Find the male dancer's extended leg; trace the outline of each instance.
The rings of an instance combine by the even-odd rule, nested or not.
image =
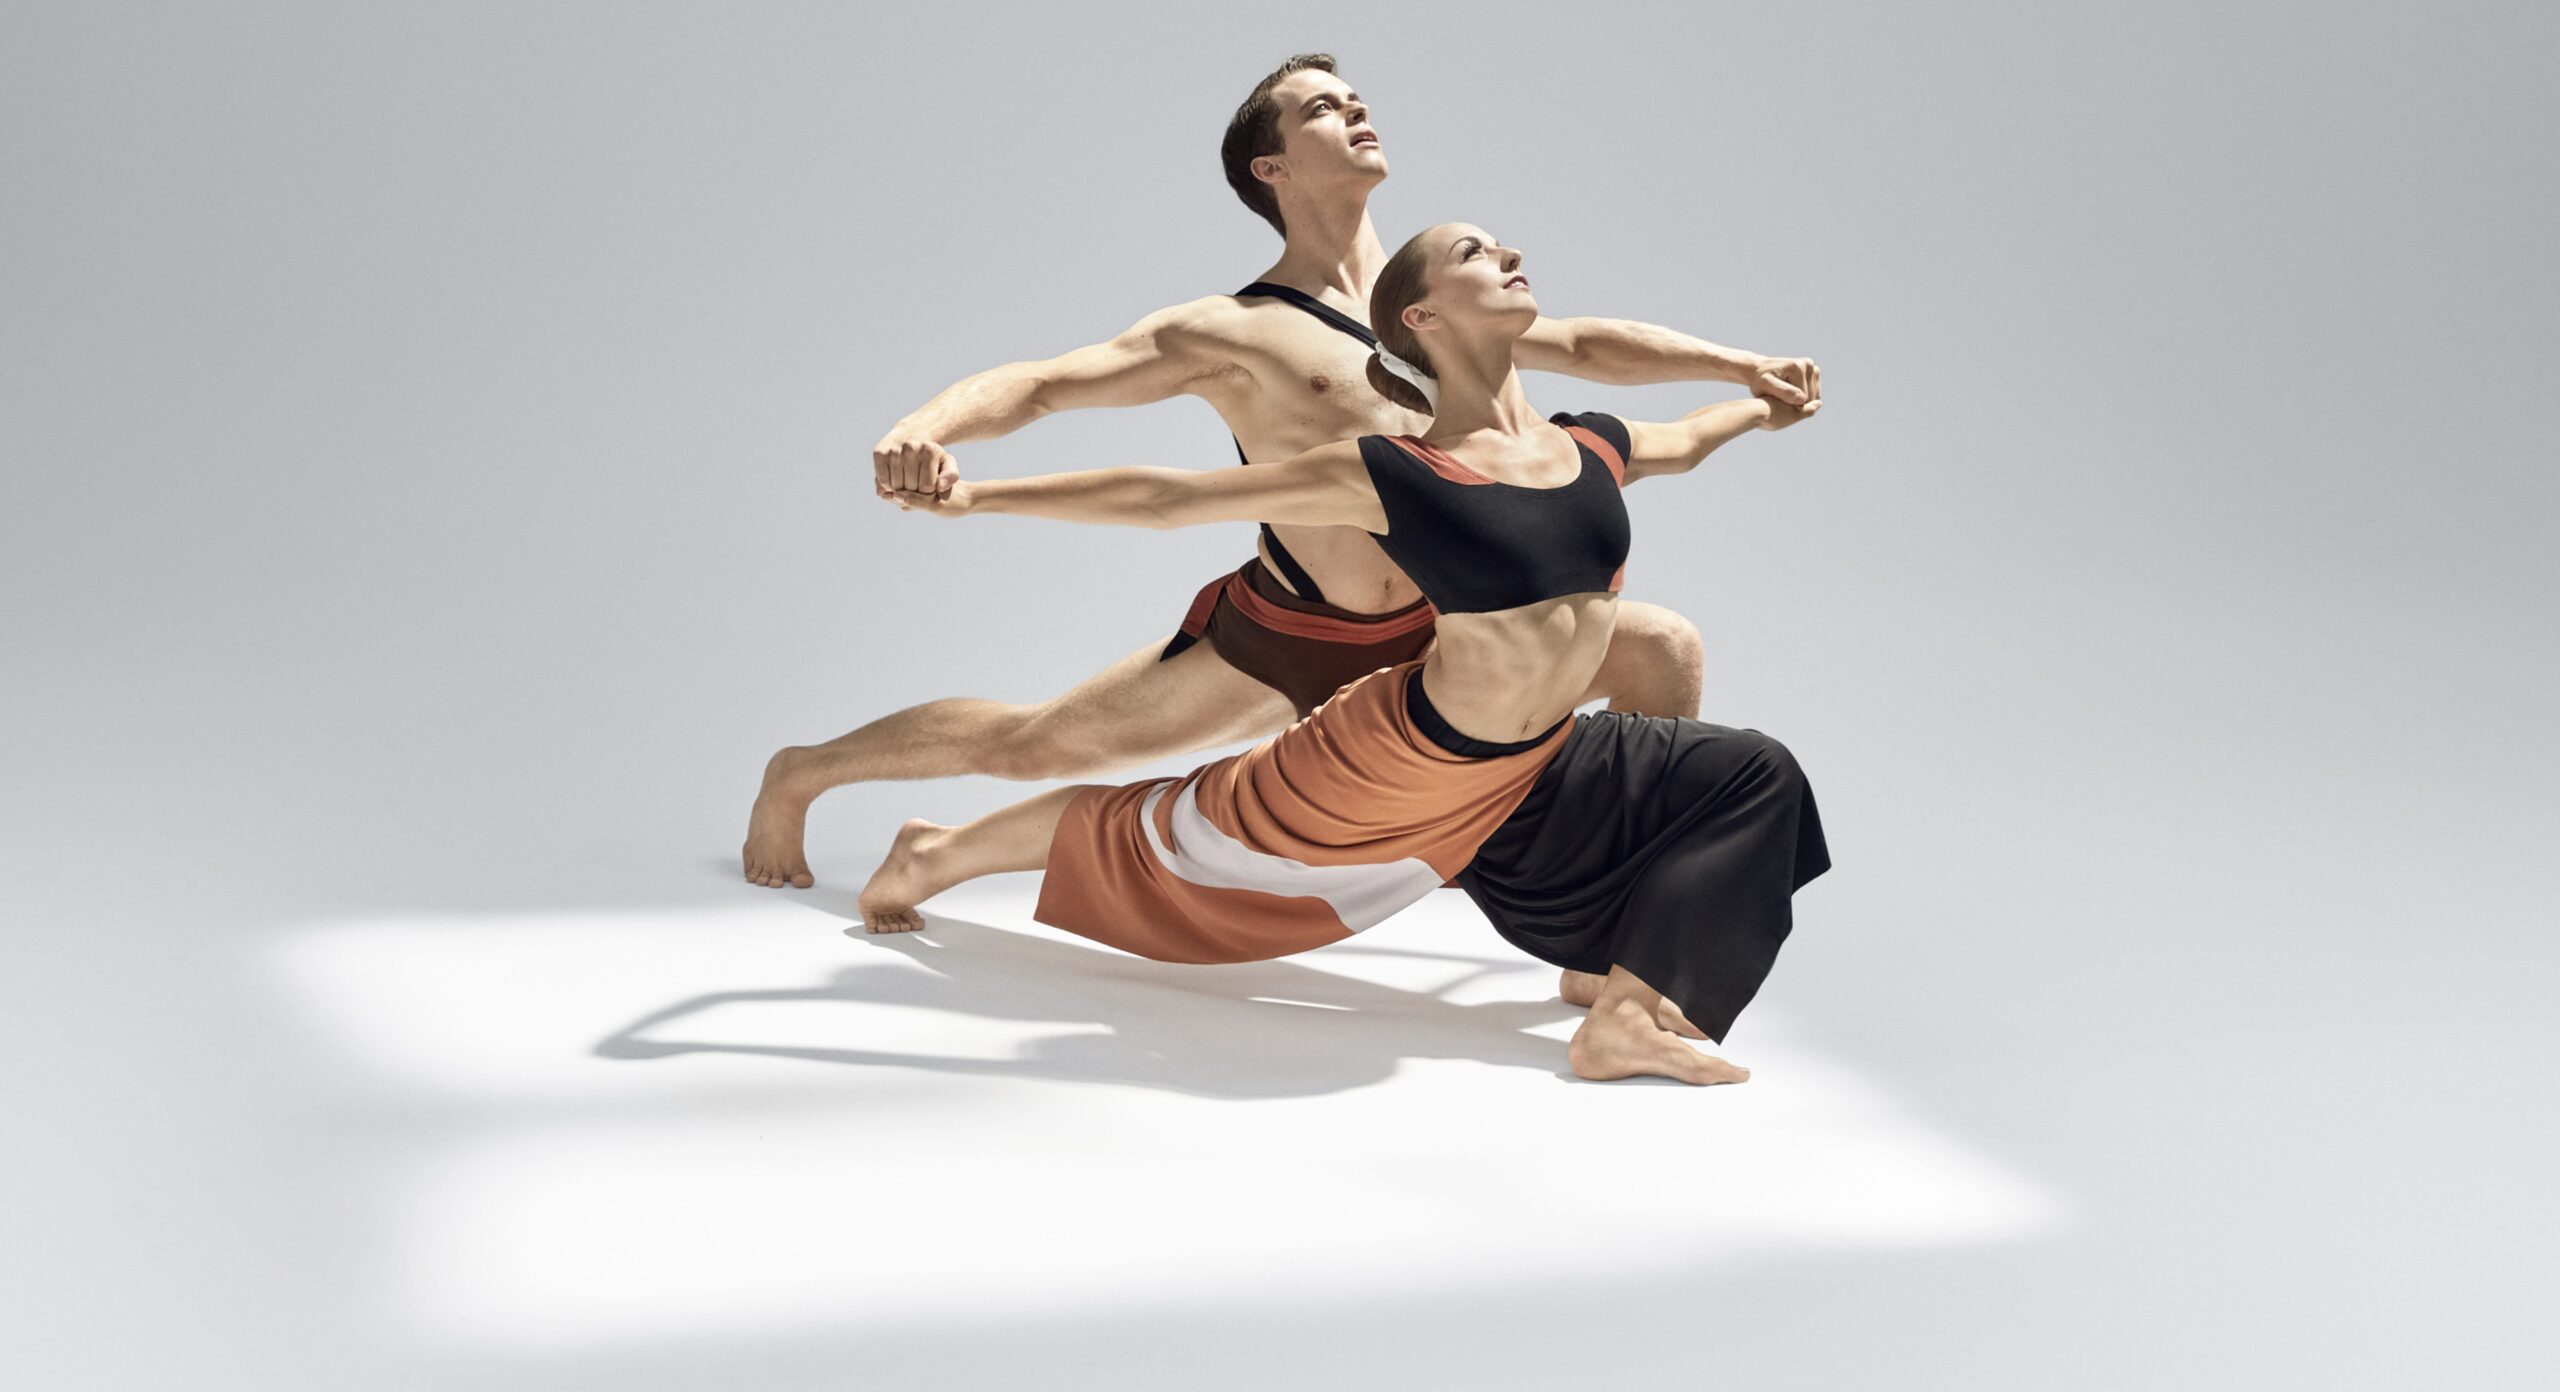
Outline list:
[[[1151,760],[1263,737],[1287,727],[1295,715],[1287,698],[1229,665],[1208,642],[1197,642],[1169,660],[1158,661],[1164,642],[1158,639],[1050,702],[1024,706],[965,697],[939,700],[897,711],[823,745],[783,748],[769,761],[741,856],[746,879],[759,885],[807,887],[814,883],[803,848],[806,808],[826,790],[851,783],[981,774],[1026,781],[1088,777]]]

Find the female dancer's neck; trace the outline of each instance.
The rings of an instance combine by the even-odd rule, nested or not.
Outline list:
[[[1510,342],[1506,341],[1475,353],[1453,348],[1434,355],[1434,367],[1438,370],[1439,399],[1429,437],[1443,439],[1489,431],[1509,435],[1524,434],[1541,420],[1527,398],[1512,361]]]

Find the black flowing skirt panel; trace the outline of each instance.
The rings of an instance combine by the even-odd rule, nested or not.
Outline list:
[[[1521,804],[1456,879],[1504,938],[1542,962],[1599,975],[1620,964],[1669,998],[1709,1037],[1720,1042],[1766,978],[1792,926],[1792,893],[1830,868],[1829,856],[1813,794],[1791,752],[1766,734],[1691,720],[1604,712],[1583,716]]]

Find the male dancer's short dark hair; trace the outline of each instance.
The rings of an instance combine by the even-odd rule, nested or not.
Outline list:
[[[1335,72],[1335,59],[1328,53],[1296,54],[1262,79],[1235,112],[1222,143],[1221,157],[1227,182],[1246,206],[1285,236],[1286,230],[1273,188],[1255,177],[1251,167],[1253,159],[1281,152],[1283,143],[1277,132],[1279,108],[1270,95],[1273,88],[1291,74],[1308,69]]]

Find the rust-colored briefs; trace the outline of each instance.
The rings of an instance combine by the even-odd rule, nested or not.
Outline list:
[[[1202,588],[1162,656],[1168,659],[1204,637],[1227,664],[1287,696],[1302,717],[1344,685],[1376,669],[1420,657],[1432,642],[1436,612],[1425,599],[1387,614],[1363,614],[1289,593],[1257,558],[1235,572]]]

